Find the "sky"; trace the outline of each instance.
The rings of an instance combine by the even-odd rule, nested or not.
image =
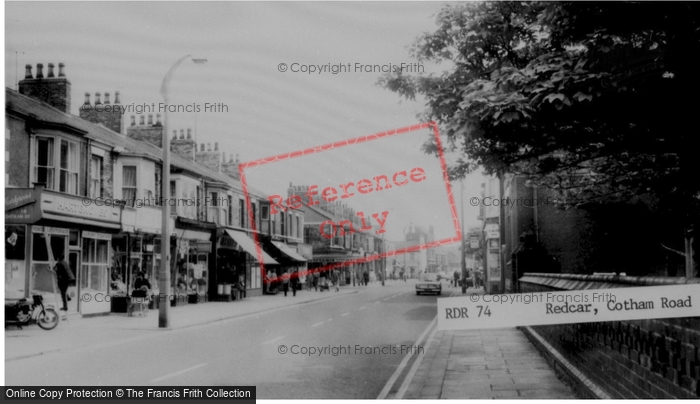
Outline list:
[[[24,65],[42,63],[64,63],[66,75],[72,86],[72,113],[77,115],[86,93],[120,93],[123,106],[156,105],[156,114],[162,101],[159,92],[164,75],[177,59],[185,55],[207,59],[207,64],[182,63],[170,83],[171,105],[199,107],[199,112],[169,113],[168,129],[193,129],[198,144],[219,142],[220,150],[245,162],[418,124],[417,114],[424,110],[425,100],[407,101],[375,84],[382,74],[358,65],[385,66],[415,63],[407,50],[420,34],[436,30],[435,18],[444,3],[436,2],[113,2],[10,2],[5,5],[5,86],[12,88],[24,77]],[[433,134],[426,129],[277,162],[246,171],[249,184],[269,194],[285,194],[288,184],[331,186],[420,167],[426,170],[426,181],[348,198],[344,202],[357,211],[376,213],[387,211],[387,239],[400,240],[407,225],[434,226],[437,238],[454,236],[455,232],[439,160],[420,151],[421,144]],[[480,194],[481,173],[474,173],[464,181],[464,201]],[[465,203],[465,227],[477,226],[478,208]],[[423,66],[423,72],[439,74],[446,66]],[[461,210],[459,183],[454,185],[458,214]],[[219,105],[219,109],[205,111],[205,104]],[[124,125],[129,125],[133,112],[127,112]],[[326,71],[309,73],[312,66]],[[331,72],[342,64],[343,70],[336,74]]]

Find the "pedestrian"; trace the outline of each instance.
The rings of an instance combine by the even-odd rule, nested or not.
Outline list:
[[[67,305],[67,301],[72,299],[66,294],[68,286],[74,281],[75,281],[75,277],[69,265],[65,260],[64,255],[60,254],[58,258],[58,261],[55,267],[55,271],[57,279],[58,286],[61,293],[62,300],[63,306],[60,310],[64,311],[68,311]]]
[[[315,291],[318,291],[319,277],[318,270],[314,270],[313,273],[313,284]]]
[[[238,281],[237,286],[239,293],[239,300],[244,298],[246,294],[245,285],[243,280],[243,276],[242,275],[238,277]]]
[[[454,286],[457,287],[458,285],[459,277],[459,273],[456,269],[453,274],[454,282]]]
[[[288,272],[288,270],[285,270],[281,278],[282,278],[282,284],[285,297],[287,296],[287,293],[289,289],[290,276]]]
[[[367,286],[369,281],[369,275],[366,269],[363,273],[364,286]]]
[[[339,291],[339,277],[336,271],[332,271],[332,277],[331,275],[332,283],[334,284],[336,291]]]
[[[296,293],[299,282],[299,278],[298,277],[299,275],[297,271],[295,271],[291,274],[291,278],[290,282],[294,298],[296,295]]]
[[[305,279],[306,287],[307,291],[310,291],[312,286],[313,286],[313,278],[312,271],[308,271],[307,269]]]

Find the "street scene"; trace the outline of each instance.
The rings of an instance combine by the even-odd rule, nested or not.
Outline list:
[[[149,2],[7,3],[5,19],[5,288],[5,399],[80,398],[309,399],[697,399],[700,394],[700,280],[696,231],[700,222],[700,190],[694,95],[700,88],[700,6],[691,2]]]

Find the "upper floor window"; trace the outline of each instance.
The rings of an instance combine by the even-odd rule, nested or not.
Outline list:
[[[228,199],[228,208],[229,206],[228,215],[227,221],[228,220],[227,224],[229,225],[233,225],[233,210],[234,212],[233,205],[233,200],[232,196],[229,195],[227,199]]]
[[[213,222],[220,225],[225,225],[226,218],[228,217],[228,207],[226,201],[221,193],[217,192],[209,192],[207,203],[208,221]]]
[[[281,212],[280,215],[280,235],[285,236],[286,234],[286,229],[285,224],[286,224],[285,220],[286,214],[283,212]]]
[[[78,195],[78,181],[80,165],[80,158],[79,154],[78,143],[62,139],[56,139],[48,137],[38,136],[35,140],[34,171],[33,175],[35,182],[44,183],[47,189]],[[54,161],[59,159],[59,165],[57,168]],[[58,141],[59,145],[58,150],[56,150],[55,145]],[[58,179],[55,175],[58,167]]]
[[[126,206],[134,206],[134,203],[137,196],[137,166],[123,166],[122,194],[122,198],[126,201]]]
[[[239,199],[239,225],[241,228],[245,228],[245,213],[246,215],[245,208],[245,202],[243,199]]]
[[[298,216],[296,216],[296,226],[297,232],[296,230],[297,235],[296,235],[299,240],[302,236],[301,232],[302,230],[300,224],[300,217]]]
[[[92,155],[90,163],[90,198],[98,198],[102,196],[102,158],[98,156]]]
[[[35,143],[35,153],[34,178],[35,182],[46,184],[46,188],[51,190],[55,189],[54,182],[54,139],[52,138],[37,137]]]
[[[61,140],[60,155],[60,172],[59,191],[76,195],[78,194],[78,180],[79,162],[78,147],[77,143]]]

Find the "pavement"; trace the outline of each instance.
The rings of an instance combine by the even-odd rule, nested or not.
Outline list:
[[[523,333],[518,329],[514,328],[475,330],[441,331],[434,330],[426,343],[424,354],[419,357],[416,369],[407,387],[394,398],[417,399],[523,399],[529,398],[550,399],[573,399],[577,398],[571,388],[558,379],[556,374]],[[476,293],[483,294],[483,289],[475,290],[470,288],[467,293]]]
[[[170,308],[170,327],[166,329],[158,327],[158,309],[150,310],[146,316],[129,316],[125,313],[112,313],[103,316],[85,317],[69,313],[67,320],[61,321],[55,329],[46,331],[33,324],[19,329],[12,327],[5,328],[5,361],[11,361],[51,353],[78,349],[90,345],[98,346],[120,341],[126,338],[135,338],[150,333],[159,333],[203,325],[235,318],[269,311],[290,306],[357,293],[364,287],[344,286],[337,292],[333,290],[320,292],[301,290],[294,297],[290,291],[286,298],[283,293],[245,298],[229,302],[210,302],[191,304]],[[381,283],[374,282],[366,287],[381,287]],[[109,334],[103,331],[110,330]]]

